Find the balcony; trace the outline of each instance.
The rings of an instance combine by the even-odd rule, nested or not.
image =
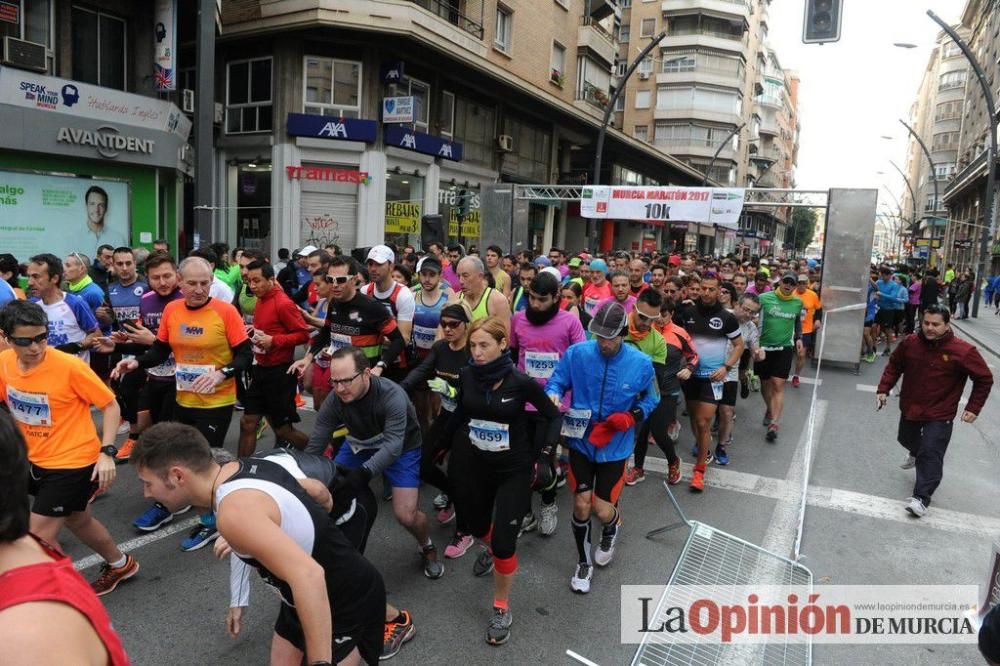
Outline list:
[[[717,109],[707,109],[691,107],[681,108],[655,108],[653,114],[655,120],[686,120],[695,119],[715,123],[736,126],[743,122],[741,116],[735,111],[721,111]]]
[[[741,72],[734,69],[725,69],[702,66],[673,71],[657,73],[656,78],[657,84],[693,83],[738,89],[742,89],[743,81]]]
[[[577,43],[578,49],[585,49],[605,63],[609,68],[614,64],[617,49],[612,35],[598,22],[588,16],[584,16],[578,30],[578,38]]]
[[[718,141],[708,139],[686,138],[673,138],[671,139],[656,139],[653,143],[659,150],[673,156],[690,156],[712,158],[719,147]],[[732,148],[732,144],[730,140],[719,153],[718,160],[725,161],[736,161],[738,157],[736,153]]]
[[[777,109],[782,109],[784,106],[784,100],[779,96],[765,94],[758,96],[757,101],[759,104],[765,107]]]
[[[664,0],[661,4],[661,11],[666,15],[685,15],[699,12],[727,19],[740,18],[748,23],[752,12],[748,0]]]
[[[776,137],[780,135],[780,128],[775,118],[773,117],[764,116],[762,117],[759,129],[759,133],[774,136]]]
[[[582,88],[578,89],[575,94],[576,107],[592,112],[596,111],[603,114],[609,102],[609,95],[607,91],[602,90],[596,86],[588,82],[584,82]]]
[[[484,36],[483,17],[483,0],[473,0],[462,3],[463,7],[468,14],[458,11],[459,3],[442,0],[409,0],[415,4],[427,10],[448,22],[462,29],[481,40]]]
[[[738,35],[733,33],[705,30],[681,30],[679,31],[671,31],[660,43],[661,49],[679,49],[693,46],[702,47],[706,49],[715,49],[731,53],[743,54],[747,47],[747,39],[745,34]]]

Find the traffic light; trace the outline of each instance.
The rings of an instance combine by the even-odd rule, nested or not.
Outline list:
[[[806,0],[804,15],[803,38],[803,43],[819,43],[834,42],[840,39],[843,0]]]

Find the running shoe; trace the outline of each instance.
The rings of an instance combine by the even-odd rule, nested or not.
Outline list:
[[[682,428],[680,421],[675,420],[668,426],[667,433],[668,437],[672,440],[676,442],[678,438]]]
[[[484,547],[474,563],[473,568],[473,574],[478,577],[483,577],[493,572],[494,568],[494,558],[489,548]]]
[[[522,520],[518,534],[518,538],[525,533],[534,531],[538,526],[538,522],[537,518],[533,512],[529,512]]]
[[[699,453],[698,446],[696,442],[692,448],[691,454],[693,458],[697,460]],[[707,455],[706,464],[710,464],[713,460],[713,454],[710,449]]]
[[[870,364],[875,363],[877,356],[875,350],[862,357],[864,361]]]
[[[642,468],[630,467],[627,471],[625,477],[625,483],[629,486],[633,486],[645,480],[644,471]]]
[[[778,436],[779,425],[775,423],[771,423],[768,427],[766,435],[766,441],[771,442],[775,442]]]
[[[264,435],[269,426],[266,418],[260,418],[257,426],[256,433],[256,440],[259,441]]]
[[[305,407],[306,403],[304,399],[302,398],[301,393],[297,391],[295,397],[295,404],[296,408],[301,408]]]
[[[127,438],[119,449],[115,457],[115,462],[125,462],[129,460],[132,451],[137,441],[131,437]]]
[[[192,530],[189,535],[181,544],[181,550],[187,552],[195,551],[204,547],[220,536],[215,526],[210,527],[202,524],[197,524]]]
[[[690,482],[690,490],[694,492],[703,492],[705,487],[704,478],[704,472],[696,469],[693,472],[692,478]]]
[[[681,465],[679,457],[674,463],[669,464],[668,469],[668,476],[667,480],[669,485],[677,485],[681,480]]]
[[[740,397],[743,399],[747,399],[750,393],[750,389],[748,381],[744,379],[744,380],[739,383],[741,384],[740,391]]]
[[[541,535],[546,536],[550,536],[555,533],[558,523],[558,508],[555,502],[546,505],[543,501],[540,508],[539,530]]]
[[[241,401],[237,400],[234,405],[234,409],[237,411],[244,411],[244,407]]]
[[[442,577],[444,572],[444,567],[442,563],[438,561],[438,554],[435,546],[431,543],[422,547],[421,552],[421,556],[423,563],[423,571],[426,577],[430,579],[438,579]]]
[[[436,517],[440,525],[445,525],[451,522],[455,519],[455,508],[450,504],[444,508],[437,510]]]
[[[917,518],[923,517],[927,512],[927,508],[920,498],[910,497],[906,509],[910,514]]]
[[[433,505],[436,510],[440,510],[445,508],[449,506],[451,502],[447,494],[441,493],[434,497],[433,501]]]
[[[578,563],[575,569],[574,575],[571,577],[570,584],[572,591],[582,594],[589,593],[593,574],[593,567],[585,563]]]
[[[132,577],[138,572],[139,566],[136,560],[130,555],[126,555],[126,561],[124,565],[120,567],[114,567],[109,563],[105,562],[102,566],[100,574],[96,580],[90,584],[96,596],[102,596],[111,592],[117,587],[119,583]]]
[[[141,531],[152,532],[172,521],[175,516],[183,514],[191,509],[190,505],[183,507],[177,511],[172,512],[157,501],[138,518],[133,522],[133,526]]]
[[[752,372],[748,374],[748,379],[750,386],[751,391],[755,392],[759,392],[761,383],[759,376]]]
[[[791,384],[793,388],[799,388],[801,383],[800,378],[798,375],[794,375],[792,379]]]
[[[487,629],[486,640],[490,645],[501,645],[509,640],[510,634],[510,627],[512,623],[512,616],[510,610],[494,607],[492,616]]]
[[[727,452],[727,446],[721,443],[716,446],[715,452],[715,462],[721,466],[725,466],[729,464],[729,458]]]
[[[905,470],[914,468],[916,463],[916,459],[912,454],[907,454],[903,462],[900,466],[900,468]]]
[[[610,564],[614,555],[616,542],[621,532],[622,522],[620,516],[614,524],[603,527],[602,532],[601,541],[594,551],[593,556],[594,563],[600,567],[604,567]]]
[[[384,631],[383,648],[380,657],[380,661],[390,659],[398,654],[403,644],[411,640],[415,634],[415,627],[409,612],[405,610],[401,610],[399,614],[402,619],[398,621],[386,622],[384,626]]]
[[[474,539],[471,535],[463,534],[456,532],[452,538],[451,542],[446,547],[444,553],[445,558],[456,559],[461,557],[471,548],[474,543]]]
[[[771,414],[768,410],[763,417],[762,425],[765,427],[769,427],[774,419]]]

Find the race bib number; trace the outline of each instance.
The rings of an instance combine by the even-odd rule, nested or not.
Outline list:
[[[598,299],[594,298],[586,298],[585,301],[585,311],[589,314],[594,314],[594,311],[599,301]]]
[[[39,393],[30,393],[17,390],[12,387],[7,388],[8,402],[12,416],[19,422],[31,426],[52,426],[50,407],[47,394]]]
[[[176,365],[174,357],[172,353],[165,362],[152,368],[147,369],[147,374],[151,376],[160,377],[172,377],[175,375]]]
[[[469,434],[471,443],[482,451],[493,452],[501,452],[510,450],[509,425],[480,419],[471,419],[469,423]]]
[[[724,390],[724,382],[711,382],[711,386],[713,393],[714,399],[718,401],[723,398]]]
[[[563,423],[560,434],[568,438],[578,439],[582,439],[590,422],[592,412],[588,409],[577,409],[571,408],[564,416]]]
[[[331,341],[329,349],[331,355],[334,352],[342,348],[348,347],[352,345],[351,337],[347,335],[333,333],[331,336]]]
[[[525,370],[526,374],[533,378],[540,379],[547,379],[551,377],[558,362],[560,357],[558,353],[525,352]]]
[[[436,335],[436,328],[432,328],[414,325],[412,331],[413,340],[416,347],[422,349],[430,349],[434,342]]]
[[[193,391],[192,387],[194,383],[199,377],[215,370],[214,365],[181,364],[177,364],[175,372],[176,387],[178,391]]]

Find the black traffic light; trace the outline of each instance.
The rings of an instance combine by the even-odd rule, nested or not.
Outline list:
[[[803,43],[819,43],[834,42],[840,39],[843,0],[805,0],[803,35]]]

